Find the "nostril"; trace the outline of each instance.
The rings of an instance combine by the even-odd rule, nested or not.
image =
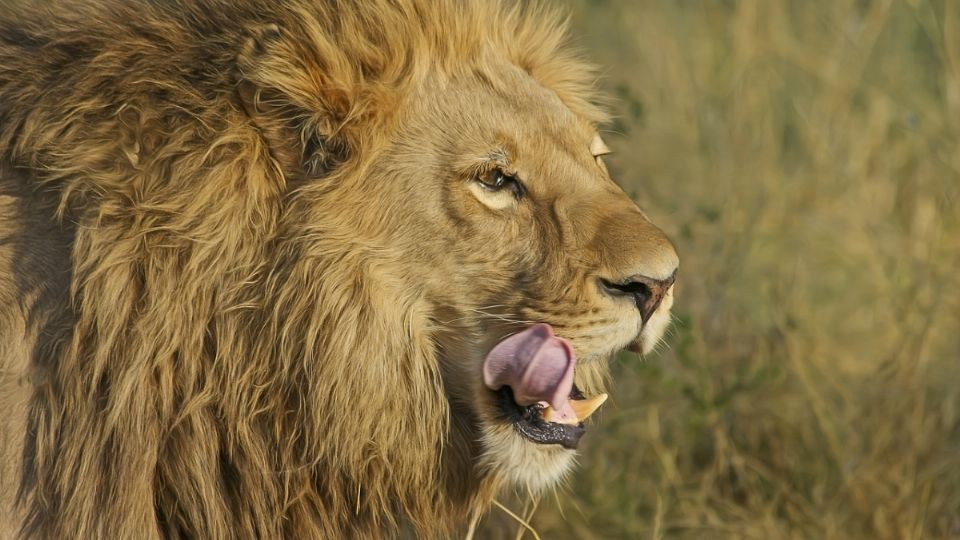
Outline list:
[[[630,296],[648,298],[653,294],[649,286],[645,283],[638,281],[630,281],[623,283],[616,283],[601,279],[603,287],[610,294],[614,296]]]
[[[600,288],[606,293],[612,296],[623,296],[629,294],[627,291],[623,290],[623,286],[613,282],[602,278],[599,279]]]
[[[645,323],[658,308],[666,292],[674,281],[674,275],[664,281],[637,275],[620,282],[616,282],[600,278],[600,285],[602,290],[611,296],[618,297],[631,297],[640,313],[642,319]]]

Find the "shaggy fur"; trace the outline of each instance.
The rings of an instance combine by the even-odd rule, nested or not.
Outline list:
[[[551,485],[566,469],[571,453],[524,443],[493,412],[476,375],[485,350],[525,320],[546,320],[575,343],[583,364],[576,377],[584,389],[599,389],[604,358],[637,337],[641,322],[583,285],[599,273],[628,275],[641,252],[675,267],[672,250],[586,152],[601,114],[591,102],[591,71],[562,47],[563,30],[556,17],[540,9],[451,0],[288,0],[116,1],[0,7],[0,346],[2,403],[14,412],[3,429],[4,486],[9,524],[30,538],[330,538],[391,536],[405,527],[428,539],[447,535],[486,505],[504,482]],[[528,199],[495,199],[474,187],[490,164],[510,160],[532,177],[580,178],[575,185],[530,187]],[[548,461],[542,481],[524,462]],[[576,205],[560,197],[560,192],[578,194]]]

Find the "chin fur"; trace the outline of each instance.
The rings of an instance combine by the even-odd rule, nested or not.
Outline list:
[[[574,465],[576,452],[557,445],[544,445],[531,442],[520,436],[510,424],[486,425],[482,428],[481,444],[484,450],[480,460],[480,467],[516,488],[522,488],[535,495],[555,486],[562,481]]]

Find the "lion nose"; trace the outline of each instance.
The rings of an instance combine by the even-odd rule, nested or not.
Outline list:
[[[646,323],[659,306],[667,292],[674,282],[676,274],[676,268],[667,279],[656,279],[641,275],[634,275],[625,280],[615,281],[600,278],[600,288],[612,297],[627,297],[632,299],[640,313],[643,322]]]

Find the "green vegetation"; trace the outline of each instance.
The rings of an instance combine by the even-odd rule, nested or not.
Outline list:
[[[605,137],[615,153],[606,161],[620,182],[673,238],[682,257],[675,325],[664,349],[645,360],[626,354],[616,361],[612,399],[582,446],[582,466],[565,488],[541,501],[531,523],[542,538],[628,538],[871,539],[960,538],[960,2],[949,0],[692,1],[684,0],[570,0],[575,32],[584,51],[604,69],[601,79],[618,117]],[[517,527],[495,508],[488,521],[487,537],[513,537]],[[523,501],[502,501],[521,514]]]

